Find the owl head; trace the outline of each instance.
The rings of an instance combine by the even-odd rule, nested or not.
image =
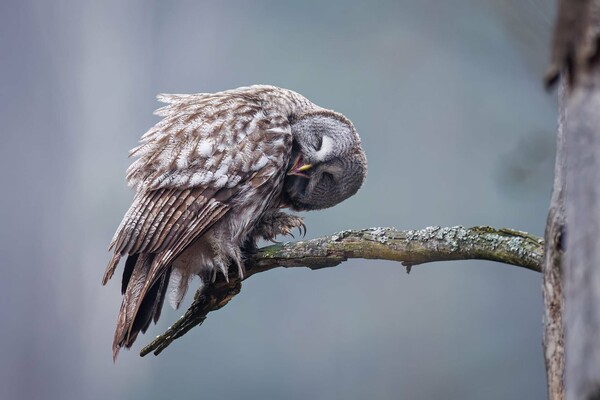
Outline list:
[[[329,110],[320,109],[315,111],[310,111],[291,121],[291,129],[294,140],[291,159],[284,185],[284,197],[288,206],[296,211],[322,209],[334,206],[353,195],[359,190],[366,176],[366,158],[361,146],[360,139],[352,123],[344,116],[336,112]]]

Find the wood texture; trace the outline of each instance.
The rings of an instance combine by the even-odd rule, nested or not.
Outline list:
[[[564,374],[565,363],[563,317],[564,309],[564,295],[562,279],[562,267],[563,263],[565,222],[564,194],[566,178],[566,155],[564,132],[565,134],[566,102],[566,82],[562,81],[560,85],[559,92],[559,108],[558,129],[554,184],[545,233],[545,247],[543,268],[542,289],[544,304],[544,326],[543,343],[547,380],[548,396],[549,400],[563,400],[565,395]]]

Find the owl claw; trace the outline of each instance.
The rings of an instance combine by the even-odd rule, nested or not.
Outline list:
[[[306,226],[303,221],[298,227],[299,232],[300,234],[303,238],[306,236],[307,230]]]
[[[292,227],[291,227],[286,226],[281,228],[281,234],[285,236],[290,236],[295,239],[295,235],[293,234]]]
[[[295,239],[297,238],[293,232],[294,228],[298,229],[300,236],[305,236],[306,232],[306,227],[301,217],[286,214],[280,211],[275,211],[264,216],[261,222],[258,226],[256,233],[260,236],[275,243],[279,243],[272,239],[279,235],[290,236]]]

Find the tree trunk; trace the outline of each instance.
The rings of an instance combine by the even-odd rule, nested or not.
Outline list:
[[[556,81],[560,75],[564,77],[559,94],[559,129],[555,184],[546,232],[546,246],[543,287],[546,310],[544,343],[550,399],[561,399],[564,389],[561,381],[563,358],[567,354],[564,376],[567,400],[583,400],[600,399],[600,245],[600,128],[600,35],[600,0],[560,0],[552,53],[553,59],[546,78],[548,84]],[[561,308],[560,293],[564,287],[564,351],[561,347],[560,329],[561,325]],[[561,268],[561,243],[566,243],[562,266],[562,288],[559,272]],[[566,235],[561,233],[561,221],[566,221]]]
[[[578,82],[568,97],[565,139],[566,148],[569,155],[567,161],[567,184],[565,194],[567,224],[566,247],[566,262],[564,270],[564,281],[566,301],[565,322],[566,379],[567,399],[600,399],[600,214],[600,70],[595,64],[585,69],[578,76]]]
[[[565,130],[566,106],[566,84],[562,81],[559,91],[559,113],[554,185],[545,233],[545,242],[544,253],[542,287],[545,308],[543,344],[548,384],[548,400],[564,400],[564,346],[563,323],[564,297],[563,293],[561,264],[564,260],[562,247],[565,218],[564,196],[566,173],[566,153],[564,136]]]

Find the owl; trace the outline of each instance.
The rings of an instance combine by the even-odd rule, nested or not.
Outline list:
[[[358,135],[352,123],[342,114],[318,106],[294,91],[272,86],[256,85],[211,94],[161,95],[157,99],[167,104],[155,113],[164,118],[143,135],[138,146],[129,155],[137,158],[127,170],[126,181],[136,192],[133,202],[117,230],[110,245],[113,254],[103,278],[103,285],[112,277],[121,258],[126,257],[121,288],[123,296],[113,343],[113,358],[117,356],[119,348],[130,348],[140,331],[144,334],[152,320],[158,321],[165,298],[175,308],[179,307],[192,278],[199,275],[202,285],[210,285],[221,272],[227,280],[230,266],[236,268],[240,278],[244,275],[243,249],[255,247],[258,239],[273,240],[277,235],[290,233],[292,229],[304,227],[302,218],[282,212],[283,207],[298,211],[325,209],[335,205],[358,192],[366,176],[366,158]]]

